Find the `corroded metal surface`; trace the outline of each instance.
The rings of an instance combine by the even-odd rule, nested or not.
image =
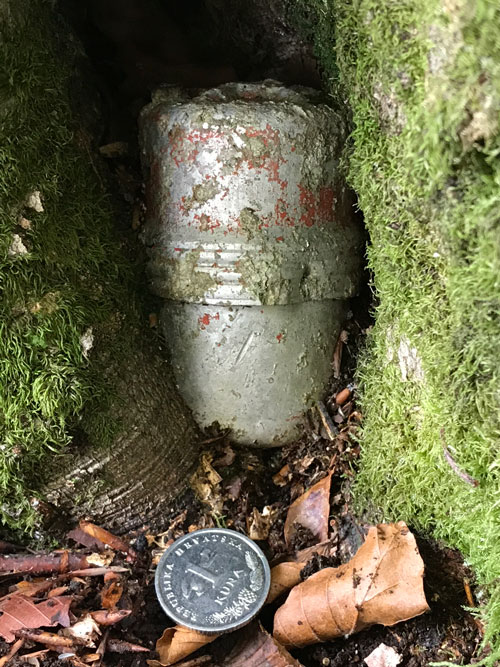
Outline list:
[[[281,445],[285,437],[293,437],[302,419],[304,408],[316,400],[329,377],[334,345],[344,313],[344,302],[328,300],[284,306],[226,307],[197,304],[166,304],[162,310],[161,323],[171,353],[173,368],[182,394],[194,411],[198,422],[204,426],[216,421],[224,428],[231,428],[234,437],[238,442],[264,445]]]
[[[289,441],[296,431],[295,424],[307,404],[318,397],[326,384],[342,301],[354,294],[360,271],[360,237],[353,220],[350,196],[337,168],[344,135],[341,119],[327,106],[319,103],[317,92],[307,89],[287,89],[273,82],[258,84],[227,84],[190,99],[177,89],[161,89],[141,115],[141,139],[147,183],[147,220],[143,235],[149,254],[148,270],[152,291],[167,300],[161,317],[181,390],[203,427],[216,420],[223,426],[231,426],[240,442],[268,445]],[[203,329],[198,323],[208,317],[210,323]],[[242,356],[242,348],[253,352]]]

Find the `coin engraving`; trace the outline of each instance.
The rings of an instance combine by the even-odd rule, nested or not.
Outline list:
[[[156,577],[156,589],[159,600],[166,613],[179,623],[203,632],[224,632],[240,627],[256,615],[267,597],[270,581],[269,565],[257,545],[239,533],[225,529],[205,529],[185,536],[176,541],[164,554],[158,566]]]

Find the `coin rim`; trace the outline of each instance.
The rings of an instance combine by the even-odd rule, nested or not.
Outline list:
[[[207,528],[188,533],[182,536],[169,546],[160,559],[157,566],[155,574],[155,589],[157,598],[165,614],[180,625],[207,635],[218,634],[223,634],[238,629],[251,621],[259,613],[267,598],[269,592],[271,581],[271,572],[269,563],[262,550],[255,542],[245,535],[234,530],[221,528]],[[160,582],[160,574],[164,562],[168,557],[169,553],[193,536],[202,534],[205,533],[215,533],[228,535],[232,537],[235,535],[254,549],[263,564],[264,572],[263,600],[254,612],[243,617],[241,621],[229,626],[225,625],[219,629],[209,628],[188,622],[183,618],[178,617],[167,604],[163,598],[163,592]]]

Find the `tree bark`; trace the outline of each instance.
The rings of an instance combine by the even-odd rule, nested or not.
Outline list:
[[[159,528],[172,500],[186,488],[197,456],[198,431],[190,413],[178,395],[169,366],[163,358],[159,343],[150,332],[131,331],[133,352],[124,359],[117,359],[113,348],[104,354],[99,363],[109,364],[105,375],[116,394],[109,417],[118,425],[118,431],[110,445],[101,448],[97,442],[83,447],[74,446],[62,459],[53,460],[47,484],[41,489],[43,495],[67,519],[77,520],[85,516],[91,517],[94,521],[119,533],[139,528],[144,525]]]

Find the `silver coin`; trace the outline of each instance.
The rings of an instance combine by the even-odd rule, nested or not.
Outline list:
[[[266,600],[270,585],[270,567],[262,551],[252,540],[237,532],[226,529],[204,529],[185,535],[174,542],[163,555],[158,565],[155,578],[156,593],[163,609],[176,623],[207,634],[228,632],[243,626],[255,617]]]

